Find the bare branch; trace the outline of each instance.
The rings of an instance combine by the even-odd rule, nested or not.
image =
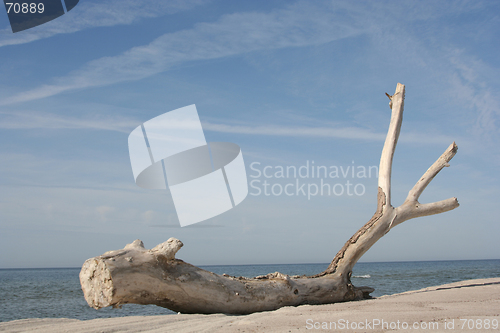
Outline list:
[[[232,277],[225,274],[221,276],[196,267],[175,258],[175,254],[182,246],[182,241],[172,238],[150,250],[145,249],[142,242],[138,240],[120,250],[107,252],[101,256],[88,259],[84,264],[80,273],[80,279],[85,298],[90,306],[97,309],[108,306],[119,306],[126,303],[153,304],[188,313],[212,313],[217,312],[243,314],[276,309],[285,306],[295,306],[303,304],[323,304],[368,298],[373,289],[368,287],[354,287],[350,280],[353,267],[363,254],[393,227],[411,218],[441,213],[454,209],[459,205],[456,198],[421,205],[417,200],[425,188],[443,167],[447,166],[457,151],[457,147],[454,142],[427,171],[408,194],[408,198],[401,206],[394,208],[390,202],[392,160],[401,128],[404,104],[405,85],[398,83],[395,94],[390,96],[392,113],[389,127],[380,162],[377,202],[377,209],[372,218],[347,241],[324,272],[313,276],[289,276],[278,272],[253,278]]]
[[[405,86],[398,82],[395,93],[393,96],[386,94],[391,100],[390,105],[392,109],[391,120],[381,156],[379,168],[379,178],[378,185],[386,195],[386,206],[391,207],[391,177],[393,157],[400,131],[403,117]]]
[[[410,191],[405,201],[417,201],[422,193],[426,187],[439,172],[445,167],[449,166],[448,162],[454,157],[458,149],[458,147],[454,141],[446,150],[433,164],[424,174],[421,178]]]
[[[458,207],[459,205],[457,197],[451,198],[436,202],[424,204],[419,204],[415,206],[413,215],[411,218],[433,215],[449,211],[454,209]]]
[[[402,205],[396,208],[396,217],[390,227],[391,229],[396,226],[407,220],[419,217],[433,215],[449,211],[459,207],[458,201],[456,197],[451,198],[436,202],[423,204],[418,203],[418,201],[407,201]]]

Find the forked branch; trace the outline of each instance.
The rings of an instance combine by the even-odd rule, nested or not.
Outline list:
[[[458,207],[458,202],[456,198],[421,205],[418,200],[424,189],[443,167],[447,166],[457,151],[457,147],[454,142],[424,174],[410,191],[406,200],[401,206],[394,208],[391,204],[391,173],[393,157],[400,132],[403,117],[405,86],[398,83],[395,94],[389,97],[392,111],[389,128],[382,152],[379,170],[379,179],[377,199],[377,210],[371,219],[347,241],[324,272],[311,277],[285,275],[278,272],[253,278],[222,276],[206,271],[175,258],[175,253],[184,245],[179,240],[172,238],[150,250],[146,250],[139,239],[121,250],[111,251],[86,261],[81,269],[80,278],[83,292],[89,305],[97,309],[109,306],[118,307],[124,303],[154,304],[185,313],[223,313],[244,314],[261,311],[272,310],[285,306],[295,306],[303,304],[323,304],[368,298],[373,289],[368,287],[355,287],[351,284],[350,277],[354,265],[369,248],[395,226],[411,218],[444,212]]]

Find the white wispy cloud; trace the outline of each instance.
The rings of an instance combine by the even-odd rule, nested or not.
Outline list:
[[[49,113],[44,113],[28,111],[20,112],[10,112],[0,111],[0,129],[11,130],[50,129],[100,130],[129,133],[142,122],[134,118],[117,115],[107,115],[97,114],[92,116],[78,117],[73,117]],[[386,133],[376,132],[366,128],[346,125],[347,124],[331,124],[331,126],[302,126],[275,124],[268,125],[250,124],[229,124],[218,121],[202,121],[203,130],[208,131],[241,135],[264,136],[324,138],[332,138],[368,141],[381,141],[385,139]],[[454,141],[448,136],[426,133],[406,132],[401,134],[401,141],[413,143],[450,143]]]
[[[498,132],[499,102],[495,91],[490,89],[480,79],[489,69],[479,61],[471,59],[458,52],[450,53],[450,43],[444,43],[431,52],[421,40],[408,29],[396,29],[398,33],[392,33],[398,26],[397,22],[383,20],[386,7],[367,4],[359,6],[338,2],[333,4],[298,2],[283,9],[266,12],[248,12],[225,15],[215,22],[197,24],[191,29],[165,34],[146,45],[135,47],[119,55],[97,59],[63,77],[56,78],[50,83],[11,96],[0,101],[0,105],[16,103],[44,98],[68,91],[140,79],[166,71],[173,67],[192,61],[221,58],[259,50],[315,45],[365,33],[371,35],[376,43],[388,47],[395,44],[402,46],[398,52],[412,63],[433,69],[443,82],[452,83],[444,88],[449,96],[456,95],[458,99],[475,110],[474,127],[476,133],[494,133]],[[240,126],[208,123],[210,130],[237,133],[272,135],[329,137],[382,140],[384,134],[371,132],[367,129],[344,127],[337,128],[323,127]],[[124,24],[151,14],[149,10],[141,12],[133,2],[125,1],[121,12],[106,14],[99,18],[91,16],[79,15],[81,22],[77,26]],[[414,6],[389,8],[390,14],[415,20],[437,19],[442,10],[423,10],[428,3]],[[50,126],[72,126],[93,127],[92,122],[86,123],[79,120],[75,123],[67,120],[52,121]],[[184,8],[179,2],[170,6],[156,4],[159,12],[180,10]],[[451,10],[458,13],[480,5],[465,2],[460,6],[454,6]],[[419,135],[402,135],[402,140],[415,140]],[[424,137],[423,141],[436,142],[436,135]],[[186,7],[193,6],[200,2],[192,0]],[[100,124],[104,130],[109,126]],[[405,16],[407,9],[412,13]],[[94,127],[100,127],[97,120]],[[2,126],[12,126],[11,122]],[[112,127],[125,131],[122,127]],[[438,141],[446,141],[444,136]]]
[[[44,129],[67,129],[90,130],[101,130],[128,133],[140,124],[139,120],[116,115],[99,115],[80,117],[74,117],[57,114],[27,111],[19,112],[20,111],[12,112],[0,111],[0,129],[13,130]],[[330,127],[306,126],[285,126],[277,124],[271,125],[261,126],[257,124],[235,125],[213,122],[202,122],[203,128],[208,131],[250,135],[262,135],[296,137],[332,137],[348,139],[371,140],[384,140],[385,134],[371,132],[370,130],[358,127],[344,127],[340,126]]]
[[[433,55],[425,55],[426,51],[407,31],[401,30],[397,22],[384,19],[388,15],[401,16],[407,21],[428,19],[440,14],[441,5],[430,11],[426,9],[431,3],[421,3],[417,5],[386,8],[382,5],[377,6],[370,2],[357,6],[347,2],[297,2],[283,9],[269,12],[248,12],[225,15],[215,22],[209,23],[198,23],[191,29],[165,34],[146,45],[135,47],[119,55],[94,60],[62,77],[54,78],[51,82],[0,100],[0,105],[16,103],[44,98],[68,91],[112,84],[125,81],[137,80],[166,71],[172,67],[191,61],[221,58],[261,50],[324,44],[332,41],[365,33],[371,35],[378,44],[389,47],[396,43],[401,47],[399,52],[408,57],[409,52],[415,53],[412,57],[415,63],[425,64]],[[139,3],[127,0],[110,0],[102,3],[82,3],[77,6],[79,12],[71,17],[67,15],[44,25],[44,30],[29,30],[14,35],[0,34],[0,45],[15,44],[46,37],[53,34],[72,32],[95,26],[107,26],[119,24],[128,24],[142,18],[161,15],[187,9],[202,4],[204,0],[158,2],[151,0]],[[452,10],[458,12],[468,10],[469,6],[454,6]]]
[[[366,129],[357,127],[339,127],[335,128],[325,127],[286,126],[273,125],[259,126],[230,125],[210,123],[204,122],[203,127],[205,130],[217,132],[240,134],[253,135],[285,136],[290,137],[316,137],[320,138],[324,137],[348,139],[371,140],[379,141],[385,139],[385,134],[381,133],[375,133]]]
[[[454,71],[449,77],[449,82],[450,88],[449,95],[459,103],[460,103],[470,110],[474,110],[474,117],[469,127],[472,134],[497,141],[500,136],[500,100],[498,94],[498,78],[500,74],[499,70],[486,65],[480,61],[460,54],[462,52],[455,52],[450,58],[450,62],[454,67]],[[466,116],[470,117],[470,112]]]
[[[498,30],[498,20],[477,20],[474,25],[475,29],[467,36],[461,36],[465,29],[454,26],[458,22],[443,23],[440,16],[446,21],[447,17],[465,15],[475,12],[492,12],[496,10],[497,5],[490,2],[480,1],[455,1],[452,6],[447,2],[419,3],[414,6],[391,6],[387,9],[389,17],[398,17],[405,21],[405,25],[397,20],[383,21],[378,12],[374,13],[378,23],[374,27],[379,33],[370,34],[374,41],[381,48],[395,51],[386,53],[388,57],[398,61],[397,57],[404,58],[406,64],[416,66],[425,73],[428,86],[435,90],[429,99],[444,106],[439,112],[447,117],[447,122],[442,126],[460,128],[472,139],[482,140],[492,144],[500,140],[500,99],[499,82],[500,72],[497,64],[493,61],[488,61],[488,51],[470,47],[470,40],[477,39],[492,42],[492,31]],[[413,20],[416,22],[418,27],[425,23],[426,30],[415,29],[415,25],[406,23]]]
[[[38,27],[13,34],[10,27],[0,30],[0,47],[10,45],[22,44],[49,37],[59,34],[73,33],[82,30],[97,27],[102,27],[131,24],[141,19],[161,16],[191,9],[192,8],[207,3],[209,0],[171,0],[167,1],[157,0],[143,0],[139,1],[127,0],[101,0],[96,2],[82,1],[67,14]]]
[[[88,116],[84,118],[65,116],[50,113],[29,111],[15,112],[0,111],[0,129],[13,130],[42,129],[70,129],[93,130],[99,130],[114,131],[128,133],[133,129],[140,124],[137,120],[114,115],[102,115]]]
[[[371,141],[385,141],[386,133],[372,131],[362,127],[356,127],[344,125],[330,127],[296,126],[266,125],[267,126],[252,125],[254,126],[220,124],[203,122],[203,129],[216,132],[250,135],[276,136],[289,137],[332,138]],[[420,133],[414,132],[401,133],[400,141],[408,143],[431,144],[450,144],[454,140],[449,136],[424,132]]]
[[[55,95],[65,91],[112,84],[118,82],[141,79],[167,70],[173,66],[190,61],[220,58],[258,50],[312,45],[324,43],[361,33],[365,30],[362,24],[348,15],[340,16],[335,14],[336,8],[308,2],[291,5],[285,9],[264,13],[253,12],[232,14],[223,16],[215,23],[199,23],[192,29],[165,34],[147,45],[135,47],[118,56],[100,58],[90,62],[82,68],[74,71],[63,77],[55,78],[53,82],[18,94],[0,101],[2,105],[38,99]]]

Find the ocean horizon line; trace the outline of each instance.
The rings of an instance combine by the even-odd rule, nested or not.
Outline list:
[[[470,261],[491,261],[500,260],[500,258],[492,258],[488,259],[447,259],[425,260],[406,260],[384,261],[359,261],[358,264],[373,264],[402,263],[406,263],[443,262],[447,262]],[[310,263],[277,263],[255,264],[200,264],[194,265],[201,267],[213,267],[236,266],[273,266],[296,265],[329,265],[331,262],[314,262]],[[63,266],[65,267],[14,267],[0,268],[0,270],[44,270],[67,269],[81,269],[81,266],[77,266],[71,267]]]

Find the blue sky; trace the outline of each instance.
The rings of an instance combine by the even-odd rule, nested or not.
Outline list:
[[[393,93],[398,81],[406,85],[405,115],[393,166],[393,205],[400,205],[416,181],[454,140],[460,148],[457,155],[422,194],[422,203],[457,197],[461,206],[452,212],[408,221],[394,229],[365,254],[361,261],[472,259],[499,258],[499,182],[500,51],[500,3],[493,1],[365,1],[170,1],[81,1],[70,13],[48,23],[13,35],[5,11],[1,10],[0,19],[0,267],[79,267],[85,259],[121,247],[139,237],[149,249],[173,236],[186,244],[176,256],[194,264],[245,264],[329,262],[347,239],[371,217],[376,207],[377,178],[327,178],[325,182],[363,184],[365,195],[282,196],[250,195],[236,208],[192,227],[180,228],[170,192],[140,189],[134,182],[127,147],[128,134],[141,123],[168,111],[196,103],[207,141],[229,141],[241,146],[250,181],[258,178],[250,166],[301,166],[307,163],[330,167],[377,166],[391,113],[384,92]],[[267,181],[283,186],[298,179],[271,179]],[[319,184],[319,178],[297,180]]]

